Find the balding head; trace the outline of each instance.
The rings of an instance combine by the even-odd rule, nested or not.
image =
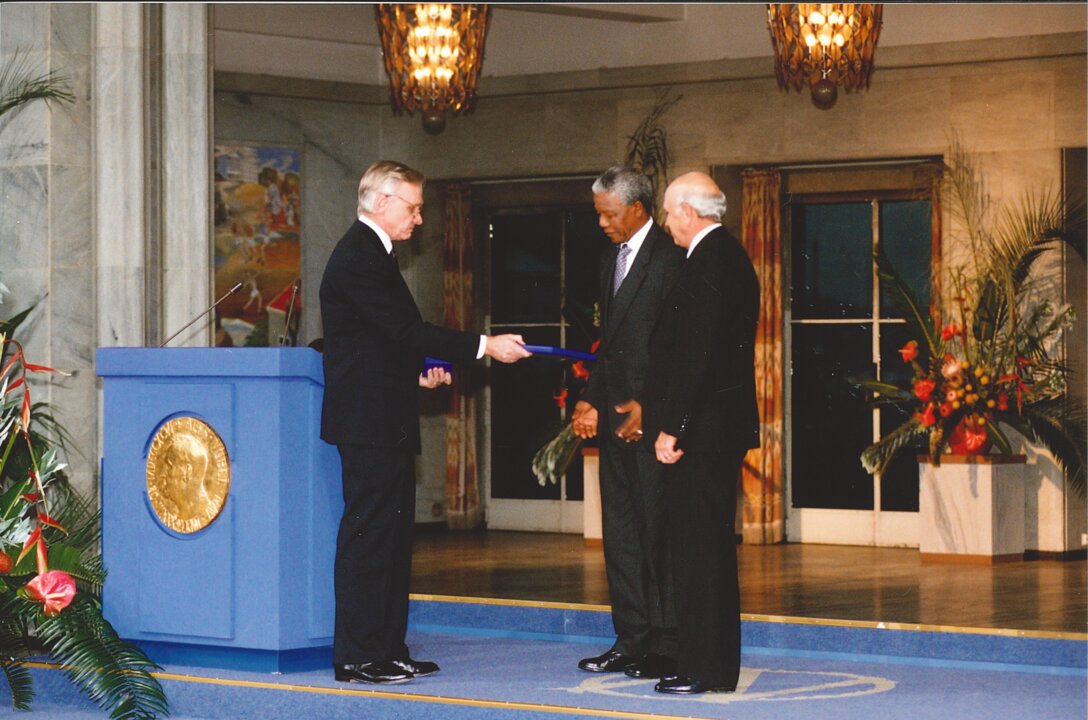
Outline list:
[[[711,177],[701,172],[691,172],[676,178],[667,188],[664,198],[664,209],[666,213],[665,228],[672,236],[675,244],[685,248],[689,247],[691,241],[701,230],[720,221],[726,210],[726,198]]]

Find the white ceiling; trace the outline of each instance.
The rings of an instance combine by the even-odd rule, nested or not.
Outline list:
[[[771,56],[764,3],[638,4],[519,3],[495,4],[486,46],[483,76],[504,76]],[[215,69],[222,71],[379,85],[385,83],[373,3],[322,4],[212,3],[215,34]],[[1088,30],[1088,3],[894,3],[885,5],[879,47],[1070,32]]]

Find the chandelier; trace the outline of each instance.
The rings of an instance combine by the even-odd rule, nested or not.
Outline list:
[[[874,56],[882,21],[882,4],[844,3],[768,4],[768,20],[774,52],[776,77],[780,88],[787,91],[792,88],[800,92],[803,86],[810,86],[813,103],[820,109],[828,109],[834,105],[840,84],[847,92],[868,88],[874,68]]]
[[[440,133],[445,127],[447,110],[454,114],[464,111],[471,112],[475,99],[476,86],[483,60],[485,39],[490,19],[490,7],[485,4],[378,4],[375,9],[394,112],[398,114],[405,110],[410,115],[420,109],[424,129],[430,133]]]

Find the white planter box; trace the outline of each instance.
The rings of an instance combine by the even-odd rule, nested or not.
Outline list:
[[[993,456],[942,455],[940,468],[932,465],[925,456],[920,457],[919,546],[922,562],[938,561],[987,564],[1023,560],[1025,548],[1025,506],[1024,471],[1025,455]]]

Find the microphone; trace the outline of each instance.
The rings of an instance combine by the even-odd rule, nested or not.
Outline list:
[[[278,339],[279,346],[293,345],[293,340],[289,340],[288,336],[290,329],[290,324],[295,303],[296,298],[299,290],[300,278],[292,283],[292,293],[286,310],[284,328]]]
[[[196,316],[188,323],[164,341],[159,347],[165,347],[171,341],[196,322],[213,310],[226,299],[242,288],[243,283],[238,282],[220,298],[208,308]]]

